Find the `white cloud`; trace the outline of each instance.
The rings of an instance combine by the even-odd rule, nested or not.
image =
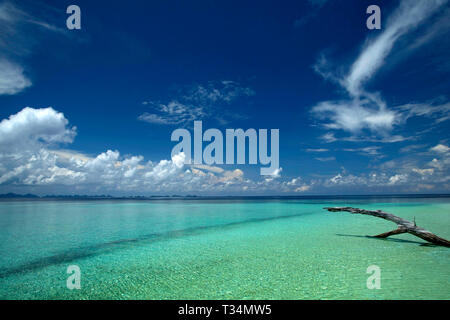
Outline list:
[[[358,133],[364,129],[368,129],[374,132],[388,133],[398,121],[396,113],[385,109],[386,108],[372,109],[366,106],[370,104],[370,101],[366,99],[364,100],[340,101],[325,101],[320,103],[313,107],[312,112],[320,119],[328,119],[331,121],[323,125],[329,129],[339,129],[354,133]]]
[[[33,190],[44,190],[48,193],[128,194],[200,194],[241,194],[245,192],[251,194],[292,194],[300,192],[315,192],[329,188],[346,188],[362,190],[406,190],[412,191],[411,186],[428,190],[425,185],[434,187],[444,185],[450,181],[448,171],[450,164],[449,152],[437,152],[435,158],[427,163],[416,163],[412,164],[397,162],[379,168],[368,174],[354,175],[345,171],[328,177],[324,176],[307,181],[299,177],[281,177],[281,168],[273,172],[272,176],[248,179],[241,168],[226,169],[218,166],[198,165],[184,165],[184,153],[177,154],[171,160],[146,161],[143,156],[137,155],[122,156],[118,150],[108,150],[94,156],[61,147],[61,145],[72,142],[76,133],[75,127],[71,127],[63,114],[51,108],[39,109],[25,108],[19,112],[0,122],[0,190],[8,192],[12,190],[24,190],[24,193]],[[378,147],[369,148],[354,151],[370,153],[378,152]]]
[[[333,156],[330,157],[316,157],[315,159],[319,161],[324,162],[333,161],[337,159]]]
[[[150,162],[144,163],[142,156],[121,157],[119,152],[109,150],[94,157],[89,157],[79,153],[65,149],[59,150],[54,148],[63,143],[71,143],[76,135],[76,127],[69,127],[69,123],[62,113],[58,112],[51,108],[35,109],[28,107],[0,122],[0,183],[35,185],[66,184],[106,186],[119,189],[135,188],[147,184],[149,179],[155,182],[173,176],[181,171],[184,165],[184,154],[175,155],[172,160],[163,160],[156,164]]]
[[[31,86],[32,82],[24,73],[24,68],[13,61],[19,60],[16,58],[30,54],[32,52],[31,48],[36,41],[38,34],[52,32],[65,33],[64,29],[59,28],[52,24],[32,15],[19,8],[17,4],[9,1],[5,1],[0,4],[0,53],[0,95],[13,95],[18,93]],[[29,37],[30,29],[33,33],[33,38]],[[40,11],[45,13],[45,10]]]
[[[338,140],[335,136],[334,133],[330,132],[329,132],[325,134],[320,137],[320,139],[325,141],[326,143],[330,143],[334,142]]]
[[[281,173],[283,169],[283,168],[279,167],[281,168],[276,168],[272,173],[265,178],[265,180],[266,182],[270,182],[281,177]]]
[[[146,112],[138,117],[139,120],[151,123],[158,124],[177,124],[191,122],[197,119],[201,119],[205,114],[203,107],[196,107],[183,104],[177,101],[172,101],[167,104],[155,104],[148,102],[158,114],[154,113],[150,113]]]
[[[387,184],[393,185],[399,183],[406,182],[407,180],[407,175],[401,174],[397,174],[393,176],[392,175],[389,179],[389,183]]]
[[[328,129],[345,131],[351,134],[351,138],[362,139],[356,137],[365,135],[364,131],[368,131],[373,135],[381,136],[384,142],[404,141],[406,138],[399,136],[391,136],[391,131],[398,125],[405,122],[411,115],[428,115],[439,111],[443,113],[443,109],[449,109],[446,105],[440,106],[426,112],[409,106],[408,113],[404,113],[408,106],[399,107],[397,111],[389,108],[379,94],[367,92],[364,88],[364,84],[370,80],[383,65],[394,46],[401,37],[409,33],[439,10],[447,0],[423,0],[411,1],[403,0],[388,20],[380,35],[366,42],[357,58],[351,66],[347,74],[341,76],[329,70],[330,64],[324,56],[320,56],[314,68],[323,77],[337,83],[348,92],[349,99],[336,101],[322,101],[312,108],[313,115],[321,120],[329,120],[322,125]],[[326,142],[331,142],[339,140],[334,136]],[[442,122],[448,118],[441,118]]]
[[[332,184],[336,184],[340,182],[341,180],[342,182],[342,176],[343,175],[339,174],[333,177],[329,180]]]
[[[440,153],[448,153],[450,150],[450,148],[448,146],[441,144],[439,144],[435,146],[430,149],[430,151]]]
[[[441,154],[441,158],[433,158],[427,165],[430,167],[434,168],[437,173],[435,176],[440,178],[441,179],[445,178],[449,179],[449,175],[448,171],[450,167],[450,154],[448,153],[443,153],[445,154]]]
[[[92,158],[85,154],[71,150],[59,149],[61,150],[50,150],[48,151],[56,155],[60,160],[64,161],[77,161],[81,163],[87,162],[88,161],[92,159]]]
[[[419,117],[421,116],[435,119],[435,123],[440,123],[446,121],[450,119],[450,102],[442,103],[441,104],[433,102],[427,103],[411,103],[403,105],[396,107],[399,111],[403,112],[403,117],[405,121],[412,117]]]
[[[194,86],[188,90],[183,97],[185,100],[207,105],[211,103],[229,103],[240,97],[251,96],[256,93],[250,88],[241,86],[238,82],[228,80],[224,80],[219,82],[215,81],[209,81],[207,84]]]
[[[281,183],[280,190],[289,190],[291,193],[292,191],[296,193],[305,192],[309,191],[314,186],[306,184],[301,177],[296,177],[298,178],[294,178],[289,181],[285,181]]]
[[[312,149],[306,149],[307,152],[328,152],[329,150],[330,149],[320,148],[315,149],[311,148]]]
[[[370,147],[356,148],[357,149],[353,148],[342,149],[345,151],[351,152],[355,152],[359,153],[363,155],[370,156],[379,156],[380,154],[379,150],[382,148],[378,146],[368,146]]]
[[[371,171],[367,173],[355,174],[347,173],[345,169],[340,173],[334,175],[322,181],[318,181],[315,185],[321,185],[327,188],[339,188],[338,191],[348,190],[354,193],[356,188],[360,191],[388,193],[389,192],[415,192],[434,189],[446,192],[448,189],[448,181],[450,181],[450,157],[444,154],[442,159],[434,159],[430,162],[426,163],[417,159],[403,159],[403,161],[397,161],[391,160],[377,167],[372,167]]]
[[[386,26],[380,36],[366,45],[358,58],[353,64],[349,73],[342,83],[352,96],[360,96],[363,92],[362,86],[365,81],[369,80],[382,65],[398,39],[412,30],[438,10],[447,0],[417,0],[413,1],[403,0],[398,8],[390,17],[386,24]]]
[[[221,178],[220,176],[217,181],[229,183],[230,181],[234,181],[236,180],[240,181],[242,180],[244,175],[243,171],[239,169],[236,169],[232,171],[224,171]]]
[[[320,190],[320,186],[338,192],[347,192],[351,193],[360,192],[369,192],[389,193],[404,192],[409,193],[432,190],[438,192],[448,192],[449,188],[450,174],[450,152],[446,151],[447,149],[441,145],[438,149],[445,152],[435,152],[436,157],[429,161],[430,153],[415,154],[411,157],[402,156],[402,158],[387,161],[378,165],[370,165],[370,172],[357,174],[348,172],[343,167],[341,172],[330,176],[322,176],[308,184],[314,186],[315,190]],[[369,153],[378,153],[378,146],[373,148],[364,150]],[[363,152],[362,148],[350,150],[357,152]]]
[[[204,170],[209,172],[218,173],[223,173],[224,171],[225,170],[219,167],[207,165],[199,164],[195,164],[191,166],[194,167],[192,168]]]
[[[58,112],[51,108],[37,109],[27,107],[16,114],[12,115],[7,119],[0,121],[0,150],[4,151],[19,150],[26,150],[34,148],[39,148],[42,143],[48,144],[57,143],[71,143],[76,134],[76,127],[68,128],[68,121],[62,113]]]
[[[427,145],[418,145],[412,144],[414,145],[409,145],[401,148],[399,151],[401,153],[407,153],[424,148]]]
[[[182,89],[177,93],[175,98],[166,103],[150,101],[145,101],[141,104],[151,107],[151,112],[145,112],[138,117],[139,120],[155,124],[162,124],[171,125],[182,124],[182,125],[206,118],[215,118],[221,121],[226,121],[222,118],[227,113],[223,110],[218,111],[218,107],[223,107],[231,103],[241,97],[246,97],[254,95],[254,91],[246,87],[242,87],[239,83],[232,81],[211,81],[206,84],[187,87]]]
[[[309,190],[310,190],[311,187],[307,185],[303,185],[303,186],[298,187],[293,191],[298,192],[305,192]]]
[[[0,186],[3,190],[9,186],[24,187],[51,187],[59,193],[78,191],[90,193],[152,193],[150,194],[173,192],[177,193],[220,192],[227,190],[245,190],[257,191],[278,188],[278,183],[273,180],[280,178],[281,168],[271,175],[272,187],[261,177],[261,182],[244,179],[244,172],[240,169],[226,170],[219,167],[204,165],[185,165],[185,154],[181,153],[168,160],[162,160],[158,162],[144,161],[144,157],[138,155],[122,156],[118,150],[108,150],[95,156],[90,156],[76,151],[59,148],[61,144],[73,142],[77,129],[70,126],[63,114],[51,108],[37,109],[28,107],[0,122]]]
[[[424,176],[427,175],[432,175],[434,173],[434,169],[433,168],[423,169],[413,168],[412,171],[419,174]]]
[[[20,92],[31,85],[31,81],[25,76],[22,67],[2,58],[0,61],[0,95],[13,95]]]

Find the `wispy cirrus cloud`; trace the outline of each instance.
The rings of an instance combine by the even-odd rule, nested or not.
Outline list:
[[[430,151],[439,153],[444,154],[450,153],[450,148],[448,146],[441,144],[439,144],[435,146],[431,148],[430,147]]]
[[[408,153],[414,151],[416,151],[422,149],[426,147],[426,145],[420,144],[421,145],[415,144],[411,144],[413,145],[410,145],[403,147],[398,151],[401,153]]]
[[[403,123],[412,115],[421,116],[433,114],[447,108],[446,104],[436,108],[428,107],[428,113],[420,112],[413,105],[389,108],[379,93],[368,92],[365,88],[365,84],[369,82],[386,62],[388,56],[399,39],[414,30],[437,12],[448,0],[422,0],[412,1],[402,0],[398,8],[390,16],[382,33],[373,39],[367,41],[358,57],[351,65],[348,72],[342,76],[330,70],[330,64],[324,56],[320,56],[318,61],[314,68],[321,76],[336,83],[345,90],[350,99],[320,102],[312,108],[312,113],[319,121],[324,121],[323,126],[330,130],[338,130],[350,133],[352,137],[363,136],[369,133],[378,137],[386,142],[394,142],[408,139],[398,135],[391,140],[391,132],[397,126]],[[323,138],[328,142],[332,142],[338,140],[332,132]]]
[[[324,162],[333,161],[337,159],[333,156],[330,157],[316,157],[315,159],[319,161]]]
[[[31,39],[27,36],[30,30],[35,31],[35,35],[41,32],[53,32],[64,33],[64,30],[45,20],[26,12],[15,3],[8,1],[0,2],[0,95],[13,95],[18,93],[31,86],[32,82],[25,73],[24,68],[21,64],[17,62],[18,58],[22,58],[30,54],[36,38]]]
[[[307,150],[306,148],[306,152],[328,152],[329,150],[330,149],[322,148],[315,148],[317,149],[312,148],[308,148]]]
[[[439,103],[439,101],[432,101],[425,103],[410,103],[396,107],[396,109],[402,112],[404,122],[405,121],[413,117],[427,117],[435,120],[435,123],[440,123],[446,121],[450,119],[450,102]]]
[[[206,84],[190,86],[182,88],[168,102],[152,101],[144,101],[143,105],[148,106],[151,110],[138,116],[138,120],[144,121],[150,123],[157,124],[174,125],[179,124],[184,125],[195,120],[200,120],[208,118],[214,118],[223,124],[227,121],[226,117],[236,117],[232,113],[228,113],[222,108],[229,105],[239,98],[254,96],[255,92],[252,89],[242,86],[238,83],[233,81],[211,81]]]
[[[31,85],[31,82],[25,74],[22,67],[12,62],[5,59],[0,59],[0,95],[13,95],[20,92]]]
[[[310,5],[311,9],[304,15],[294,20],[294,25],[293,23],[294,28],[300,28],[317,17],[320,10],[328,1],[329,0],[308,0],[308,4]]]
[[[203,106],[196,106],[185,104],[175,100],[174,100],[167,103],[168,104],[149,102],[144,103],[152,109],[153,113],[145,112],[138,117],[138,120],[144,121],[150,123],[156,124],[173,125],[191,122],[197,119],[202,119],[206,114]]]
[[[439,9],[448,0],[419,0],[413,1],[403,0],[395,12],[389,17],[384,30],[377,38],[367,44],[357,59],[352,65],[350,71],[346,77],[342,80],[342,84],[352,96],[358,96],[365,95],[363,85],[366,81],[370,80],[385,62],[386,58],[399,38],[410,32]]]
[[[382,154],[380,152],[381,147],[377,146],[368,146],[370,147],[356,148],[347,148],[342,150],[345,151],[350,152],[354,152],[367,156],[382,156]]]
[[[359,100],[343,101],[325,101],[318,104],[312,109],[317,119],[330,120],[322,125],[329,129],[339,130],[344,130],[354,134],[360,133],[363,129],[368,129],[373,132],[380,133],[387,135],[393,128],[393,127],[399,120],[398,116],[395,111],[389,110],[385,108],[371,109],[372,101],[368,99]]]

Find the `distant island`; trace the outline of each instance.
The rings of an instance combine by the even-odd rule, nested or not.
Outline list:
[[[71,199],[88,200],[111,199],[125,199],[142,200],[146,200],[158,198],[193,198],[198,197],[195,195],[187,195],[183,196],[179,195],[171,195],[155,196],[157,195],[149,196],[123,196],[101,195],[45,195],[41,196],[33,194],[25,194],[8,193],[4,194],[0,194],[0,199]]]
[[[232,199],[258,199],[265,200],[276,199],[348,199],[387,198],[446,198],[450,197],[450,194],[383,194],[361,195],[286,195],[265,195],[243,196],[223,196],[175,195],[169,195],[131,196],[94,195],[37,195],[29,193],[25,194],[7,193],[5,194],[0,194],[0,201],[3,200],[209,200]]]

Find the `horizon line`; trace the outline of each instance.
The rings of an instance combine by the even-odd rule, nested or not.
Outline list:
[[[437,197],[441,198],[450,197],[450,193],[404,193],[374,194],[322,194],[300,195],[179,195],[175,194],[171,195],[151,195],[147,196],[137,195],[132,195],[116,196],[104,194],[100,195],[85,195],[81,194],[69,195],[56,195],[52,194],[42,195],[38,195],[29,193],[25,194],[7,193],[3,194],[0,194],[0,200],[15,199],[45,200],[56,199],[103,200],[158,200],[163,199],[167,200],[172,199],[236,199],[278,199],[284,199],[321,198],[334,198],[339,197],[343,198],[360,197],[373,197],[371,198],[388,197],[392,198],[399,197],[413,197],[417,198],[424,197]]]

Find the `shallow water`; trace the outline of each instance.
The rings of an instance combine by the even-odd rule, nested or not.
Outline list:
[[[424,245],[423,241],[410,235],[399,235],[386,240],[374,239],[367,236],[395,229],[395,224],[377,218],[346,213],[329,213],[321,208],[328,206],[352,206],[370,209],[381,209],[411,220],[415,217],[417,224],[445,238],[450,238],[450,198],[404,198],[304,200],[237,200],[93,201],[0,201],[0,299],[450,299],[450,249]],[[78,265],[81,270],[81,290],[69,290],[66,286],[68,265]],[[378,265],[381,271],[381,290],[369,290],[365,284],[369,276],[366,272],[369,265]]]

